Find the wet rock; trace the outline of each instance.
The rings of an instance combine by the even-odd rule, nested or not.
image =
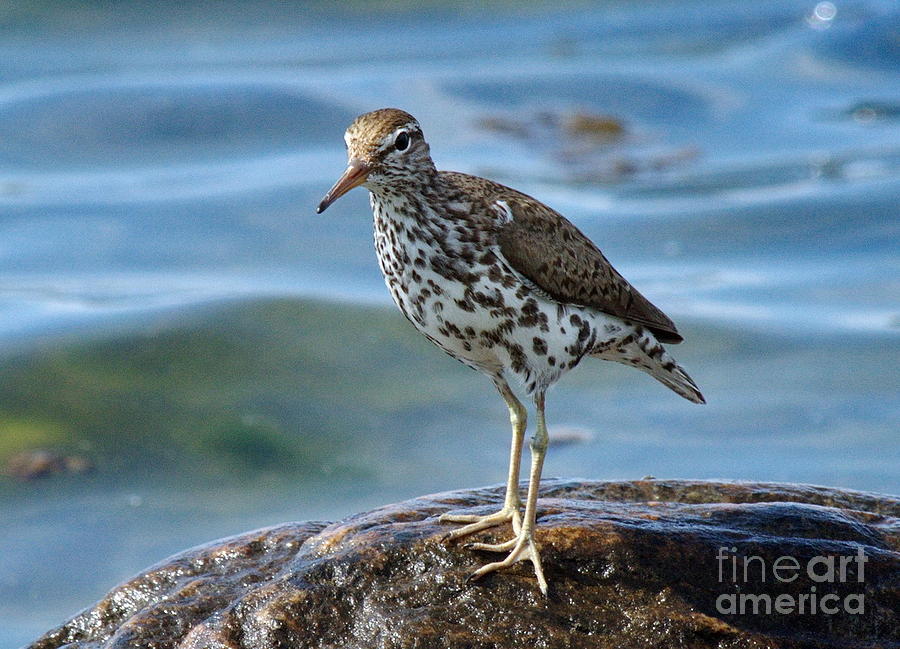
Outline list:
[[[8,459],[5,469],[6,474],[16,479],[26,481],[63,473],[86,473],[93,470],[93,465],[88,458],[78,455],[66,455],[43,449],[34,449],[14,454]]]
[[[538,536],[551,589],[548,599],[538,593],[530,565],[519,565],[476,582],[465,581],[473,569],[493,556],[441,541],[447,529],[436,518],[450,509],[489,513],[501,505],[501,487],[429,495],[334,522],[293,523],[256,531],[193,549],[167,560],[112,591],[101,602],[35,642],[31,648],[209,648],[404,647],[613,647],[768,648],[897,646],[900,637],[900,500],[888,496],[799,485],[645,480],[630,482],[546,481],[539,505]],[[479,535],[485,540],[505,540],[511,530],[502,528]]]

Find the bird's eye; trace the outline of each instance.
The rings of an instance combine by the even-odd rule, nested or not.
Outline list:
[[[403,151],[407,149],[410,143],[410,138],[407,132],[401,131],[397,136],[395,140],[394,145],[397,151]]]

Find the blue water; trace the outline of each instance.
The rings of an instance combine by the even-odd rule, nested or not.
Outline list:
[[[606,2],[563,9],[549,5],[387,10],[380,4],[201,3],[161,9],[156,3],[63,3],[7,9],[0,19],[0,351],[8,357],[60,337],[75,340],[127,332],[164,312],[169,321],[213,301],[279,297],[320,298],[392,309],[373,257],[366,193],[358,189],[317,217],[313,208],[344,167],[343,129],[356,114],[384,106],[399,106],[419,117],[438,167],[491,176],[552,204],[594,239],[623,274],[678,322],[688,341],[676,350],[710,399],[706,408],[691,408],[623,367],[579,369],[550,395],[550,423],[577,428],[588,441],[552,451],[545,474],[592,477],[716,477],[801,481],[900,492],[900,379],[900,10],[893,0],[848,2]],[[451,377],[472,389],[378,421],[400,435],[364,451],[368,464],[386,468],[371,482],[327,496],[298,488],[300,504],[282,487],[249,495],[240,489],[174,495],[121,480],[121,489],[77,490],[44,483],[5,486],[0,544],[0,648],[22,645],[153,561],[190,544],[288,518],[335,517],[394,498],[503,480],[505,469],[505,413],[486,383],[434,355],[432,385]],[[614,139],[571,128],[578,114],[618,119],[625,132]]]

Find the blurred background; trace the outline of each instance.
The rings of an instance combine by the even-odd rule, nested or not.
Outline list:
[[[893,0],[690,0],[584,3],[473,3],[75,2],[0,3],[0,648],[18,647],[91,603],[118,582],[176,551],[229,534],[287,520],[330,519],[423,493],[497,483],[505,479],[509,433],[506,408],[487,380],[438,352],[392,306],[375,261],[366,191],[356,190],[318,217],[313,208],[344,167],[343,130],[358,113],[386,106],[404,107],[421,121],[438,167],[485,175],[534,195],[564,213],[598,243],[619,270],[676,320],[687,341],[673,350],[702,388],[709,405],[694,407],[639,372],[607,363],[586,362],[557,385],[547,399],[553,441],[544,475],[591,478],[720,478],[803,482],[896,493],[900,490],[900,213],[900,6]]]

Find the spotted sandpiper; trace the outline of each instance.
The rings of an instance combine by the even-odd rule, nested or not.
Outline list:
[[[375,248],[385,282],[397,306],[418,331],[451,356],[490,377],[508,406],[512,427],[511,455],[504,505],[490,515],[444,514],[440,521],[466,524],[446,536],[455,539],[510,522],[514,538],[499,544],[470,543],[472,549],[507,553],[504,559],[481,566],[470,578],[477,578],[525,559],[532,562],[541,593],[548,594],[535,533],[538,490],[548,437],[544,414],[546,390],[586,356],[631,365],[645,372],[690,402],[705,403],[694,381],[660,344],[683,341],[673,322],[625,280],[583,233],[557,212],[528,195],[481,177],[436,169],[419,123],[411,114],[388,107],[358,116],[344,135],[349,159],[347,169],[317,206],[319,214],[346,192],[361,185],[369,190],[374,217]],[[537,424],[530,442],[531,464],[524,516],[518,488],[520,462],[527,412],[506,381],[515,377],[534,402]]]

